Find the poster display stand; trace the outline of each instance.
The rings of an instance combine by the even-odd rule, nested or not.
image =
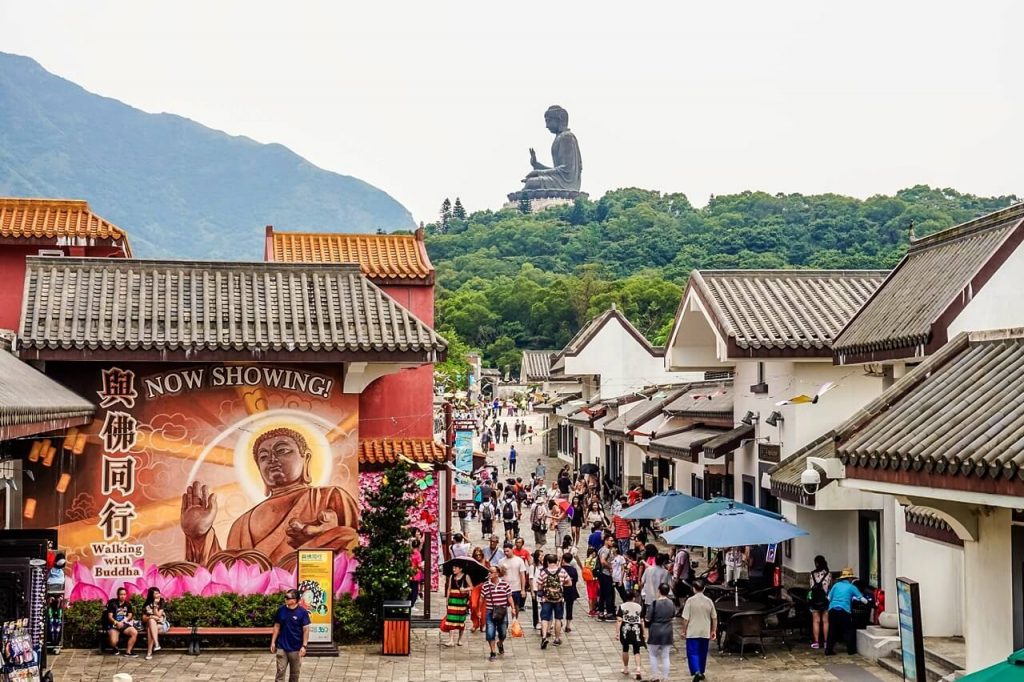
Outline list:
[[[297,589],[299,593],[300,605],[308,611],[311,623],[307,652],[307,656],[339,656],[339,650],[333,639],[334,575],[334,549],[304,549],[298,551]]]

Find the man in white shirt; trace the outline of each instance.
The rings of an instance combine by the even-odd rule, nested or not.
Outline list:
[[[460,532],[453,535],[453,543],[451,547],[451,554],[452,558],[463,557],[470,556],[471,550],[471,545]]]
[[[716,639],[717,621],[717,613],[713,602],[703,593],[704,587],[703,581],[699,579],[693,582],[694,595],[687,599],[682,612],[683,621],[682,632],[686,642],[687,659],[693,682],[699,682],[705,679],[706,664],[710,640]]]
[[[504,562],[505,558],[503,550],[499,545],[499,540],[497,535],[492,534],[489,538],[489,542],[488,547],[483,550],[484,554],[484,558],[491,566],[499,566]]]
[[[515,554],[513,543],[506,541],[504,545],[504,560],[501,564],[505,572],[504,579],[509,583],[517,609],[522,609],[525,602],[525,587],[527,583],[527,566],[521,557]]]

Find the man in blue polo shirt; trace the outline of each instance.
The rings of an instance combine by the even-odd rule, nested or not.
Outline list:
[[[309,613],[299,603],[299,593],[293,589],[286,592],[284,605],[280,607],[275,615],[270,650],[276,657],[276,671],[275,682],[284,682],[287,669],[289,682],[298,682],[302,658],[306,653],[310,627]]]
[[[846,567],[842,571],[838,579],[828,593],[829,604],[828,621],[829,628],[825,655],[834,655],[835,643],[840,636],[844,637],[849,655],[856,654],[856,630],[853,623],[852,614],[852,601],[855,599],[864,603],[869,602],[852,582],[855,576],[852,568]]]

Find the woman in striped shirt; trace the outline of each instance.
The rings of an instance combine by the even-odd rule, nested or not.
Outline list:
[[[517,616],[515,605],[510,584],[502,578],[503,570],[500,566],[492,566],[489,570],[489,578],[482,586],[482,595],[486,608],[486,636],[490,649],[489,661],[495,661],[497,654],[504,654],[504,641],[506,637],[506,628],[508,620]]]

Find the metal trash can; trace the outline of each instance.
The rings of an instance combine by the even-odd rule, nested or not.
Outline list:
[[[409,600],[384,601],[382,605],[383,624],[382,655],[403,656],[410,656],[411,642],[411,614],[412,604]]]

